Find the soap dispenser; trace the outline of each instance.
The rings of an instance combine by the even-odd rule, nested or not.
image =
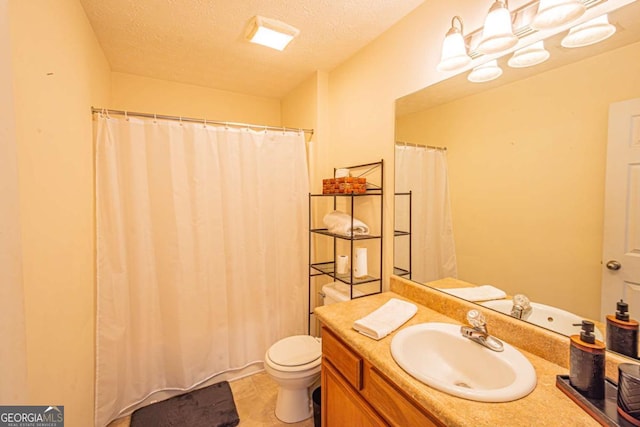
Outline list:
[[[594,323],[583,319],[581,334],[570,336],[570,360],[569,375],[571,385],[585,397],[595,399],[603,399],[605,390],[605,346],[603,342],[596,339],[594,333]]]
[[[621,300],[616,304],[616,311],[615,315],[606,315],[606,345],[609,350],[628,356],[635,358],[638,356],[638,337],[639,323],[635,320],[629,318],[628,309],[628,304]]]

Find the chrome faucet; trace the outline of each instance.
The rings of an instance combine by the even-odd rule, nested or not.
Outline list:
[[[498,339],[490,335],[489,334],[486,327],[486,320],[483,314],[476,310],[470,310],[467,314],[467,320],[471,326],[461,326],[460,331],[463,337],[467,338],[494,351],[499,352],[503,351],[504,349],[503,343]]]
[[[530,314],[532,310],[529,298],[522,294],[516,294],[513,298],[513,304],[510,315],[518,319],[526,319]]]

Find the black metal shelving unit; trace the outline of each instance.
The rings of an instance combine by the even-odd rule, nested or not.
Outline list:
[[[402,230],[394,229],[394,238],[398,240],[402,239],[407,241],[408,249],[408,268],[402,268],[395,264],[398,261],[396,255],[394,255],[394,274],[398,276],[406,277],[411,280],[412,268],[412,191],[408,192],[395,192],[396,199],[395,204],[397,210],[398,200],[399,197],[408,197],[408,230]]]
[[[384,219],[383,204],[384,160],[382,159],[378,162],[349,166],[339,169],[349,169],[353,176],[371,175],[375,176],[379,175],[380,183],[370,182],[368,177],[366,192],[361,194],[309,194],[309,266],[308,331],[310,334],[314,307],[314,278],[321,277],[329,277],[336,281],[349,285],[349,295],[350,299],[376,294],[382,292],[383,262],[383,229]],[[333,209],[336,210],[339,201],[346,202],[353,222],[353,218],[358,207],[358,201],[372,197],[379,198],[380,209],[379,214],[379,233],[375,234],[348,236],[330,233],[327,228],[314,228],[312,215],[314,202],[321,199],[333,198]],[[354,244],[358,242],[377,242],[379,253],[379,266],[377,271],[378,275],[369,275],[357,278],[353,276],[353,267],[345,274],[338,274],[335,269],[338,244],[339,240],[348,243],[351,264],[354,256]],[[325,239],[332,249],[332,255],[327,259],[318,262],[314,262],[313,246],[317,239]],[[354,296],[354,286],[378,282],[376,290]]]

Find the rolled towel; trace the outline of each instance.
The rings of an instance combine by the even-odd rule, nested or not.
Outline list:
[[[475,287],[455,288],[448,289],[440,288],[439,290],[460,298],[473,302],[499,299],[503,299],[507,296],[505,292],[497,288],[490,285],[484,285]]]
[[[381,339],[388,335],[414,316],[417,311],[417,305],[396,298],[392,298],[386,303],[368,315],[354,322],[353,328],[364,335],[377,340]]]
[[[353,217],[353,223],[351,216],[343,212],[336,210],[325,215],[323,221],[327,229],[330,233],[342,235],[351,237],[357,235],[369,235],[369,227],[361,221]]]

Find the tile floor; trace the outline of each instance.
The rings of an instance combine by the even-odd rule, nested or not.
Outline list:
[[[240,419],[239,427],[274,427],[279,426],[302,427],[314,427],[313,417],[298,423],[289,424],[279,421],[275,416],[274,411],[278,388],[276,383],[263,371],[245,378],[230,382],[230,384]],[[107,427],[129,427],[130,423],[130,417],[124,417],[110,423]]]

